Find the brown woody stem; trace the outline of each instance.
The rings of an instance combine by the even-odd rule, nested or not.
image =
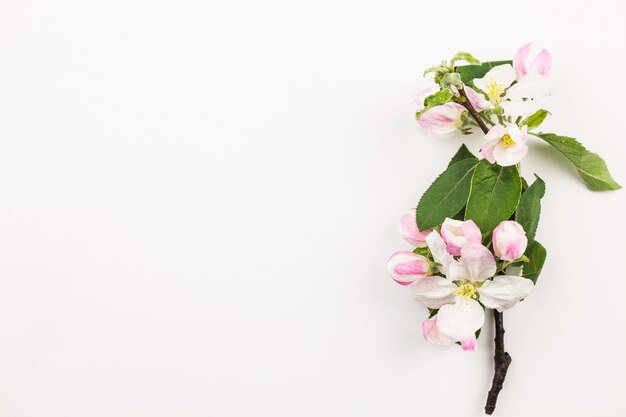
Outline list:
[[[503,323],[503,313],[493,310],[495,322],[495,336],[494,340],[495,344],[494,365],[494,376],[492,382],[492,386],[489,392],[485,408],[485,413],[491,415],[495,409],[498,396],[503,387],[503,384],[509,367],[512,361],[511,356],[505,351],[504,344],[504,335],[505,331]]]
[[[458,90],[460,95],[465,99],[462,104],[468,111],[473,118],[484,133],[487,134],[489,129],[478,113],[473,107],[470,102],[464,90],[464,87],[460,87]]]

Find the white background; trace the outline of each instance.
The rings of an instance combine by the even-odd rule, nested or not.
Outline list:
[[[567,7],[544,1],[504,2],[327,2],[85,1],[2,0],[0,10],[0,417],[178,416],[480,416],[492,376],[492,320],[474,353],[431,345],[422,339],[420,325],[427,312],[388,278],[384,267],[391,252],[408,247],[398,235],[397,221],[442,170],[463,139],[476,152],[482,138],[425,139],[413,119],[420,71],[463,49],[484,60],[509,58],[529,39],[552,50],[556,92],[548,106],[553,115],[543,129],[574,136],[604,157],[618,182],[626,183],[626,139],[624,129],[625,11],[620,1],[567,2]],[[548,249],[548,263],[530,298],[505,314],[506,346],[514,359],[495,413],[500,417],[621,415],[626,404],[626,282],[624,275],[626,191],[593,194],[555,152],[535,142],[523,164],[524,175],[540,174],[548,184],[538,236]]]

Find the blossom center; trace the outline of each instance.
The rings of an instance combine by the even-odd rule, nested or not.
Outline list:
[[[493,101],[497,101],[500,97],[504,91],[504,87],[503,85],[498,83],[495,78],[490,78],[490,79],[486,86],[488,91],[487,91],[489,98]]]
[[[465,298],[466,300],[470,298],[474,299],[478,298],[477,294],[477,290],[475,285],[471,282],[467,281],[459,285],[459,286],[458,290],[454,293],[461,296]]]
[[[501,139],[501,145],[506,148],[508,148],[508,147],[516,144],[516,143],[511,136],[507,133]]]

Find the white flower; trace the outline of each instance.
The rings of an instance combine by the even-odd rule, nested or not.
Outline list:
[[[528,147],[526,143],[528,135],[527,132],[527,126],[524,126],[520,129],[515,123],[510,123],[506,127],[498,124],[494,125],[485,136],[485,142],[481,148],[481,152],[485,159],[491,163],[497,163],[502,166],[509,166],[514,165],[521,161],[526,155],[528,151]]]
[[[496,272],[496,264],[493,254],[485,247],[480,244],[472,244],[462,247],[460,259],[456,260],[446,250],[446,245],[438,232],[434,231],[426,238],[434,260],[441,265],[438,269],[448,277],[430,276],[413,282],[409,287],[414,298],[428,307],[434,309],[439,309],[435,319],[436,329],[432,328],[433,323],[428,323],[424,332],[427,339],[439,344],[446,344],[450,341],[460,341],[470,348],[476,331],[481,328],[484,322],[484,312],[483,307],[496,309],[502,311],[509,308],[528,295],[534,286],[531,280],[522,277],[503,275],[494,276]]]
[[[483,78],[478,78],[473,80],[475,86],[484,92],[492,103],[496,104],[500,103],[502,97],[506,91],[516,79],[516,72],[512,65],[508,64],[504,64],[495,67],[488,71]]]

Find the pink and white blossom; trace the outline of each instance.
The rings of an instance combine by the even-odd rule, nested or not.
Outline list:
[[[495,255],[501,259],[507,261],[514,261],[520,258],[525,252],[528,242],[525,231],[521,225],[514,221],[503,221],[494,229],[492,237],[492,243]]]
[[[402,215],[400,221],[400,229],[403,237],[407,242],[416,247],[427,247],[426,238],[428,234],[432,232],[432,229],[429,229],[423,232],[420,231],[417,225],[416,220],[416,210],[417,209],[413,208]]]
[[[424,337],[431,342],[445,346],[453,342],[460,342],[465,350],[473,350],[475,346],[475,332],[483,326],[485,318],[483,307],[496,309],[502,311],[509,308],[529,295],[534,286],[531,280],[519,276],[499,275],[495,276],[497,267],[493,254],[481,244],[467,244],[461,248],[460,258],[456,259],[443,255],[441,251],[443,240],[435,230],[427,238],[431,252],[444,262],[443,270],[447,271],[445,278],[440,276],[427,276],[408,285],[414,298],[429,308],[440,309],[436,315],[422,324]]]
[[[441,227],[441,235],[446,244],[447,252],[454,256],[460,256],[461,252],[461,248],[468,244],[480,243],[482,239],[482,235],[480,230],[472,220],[463,221],[446,218]]]
[[[485,159],[491,163],[497,163],[502,166],[510,166],[519,163],[526,155],[528,151],[528,147],[526,143],[528,135],[527,132],[527,126],[524,126],[520,129],[515,123],[510,123],[506,127],[498,124],[494,125],[485,136],[485,142],[480,150]]]
[[[538,52],[535,49],[532,43],[527,43],[518,50],[513,59],[513,66],[516,71],[518,81],[526,77],[539,75],[544,76],[548,76],[551,70],[552,60],[551,55],[548,50],[544,49]]]
[[[393,280],[402,285],[407,285],[424,278],[430,275],[430,264],[428,259],[421,255],[408,251],[400,251],[393,254],[390,258],[387,265],[388,271]]]
[[[432,107],[418,117],[417,121],[421,128],[427,133],[436,136],[448,136],[455,132],[462,124],[462,117],[466,110],[462,105],[453,102],[449,102],[444,104]]]
[[[516,74],[516,83],[507,90],[505,97],[505,101],[502,102],[502,107],[506,115],[516,119],[519,116],[526,117],[533,113],[540,108],[536,100],[550,95],[553,90],[553,86],[549,76],[551,68],[551,55],[546,49],[533,53],[533,45],[529,43],[520,48],[513,59],[513,64]]]

